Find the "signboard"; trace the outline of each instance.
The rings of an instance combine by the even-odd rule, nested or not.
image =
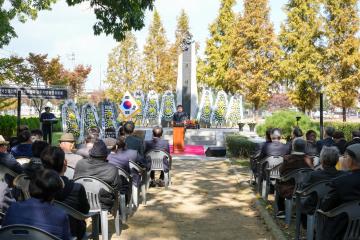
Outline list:
[[[16,98],[17,96],[18,91],[20,90],[23,97],[27,97],[31,99],[33,98],[50,99],[67,99],[68,97],[68,93],[67,89],[57,88],[46,88],[26,87],[18,88],[16,87],[0,86],[0,98]]]
[[[128,120],[138,113],[140,110],[139,106],[138,106],[136,101],[131,95],[128,91],[127,91],[121,101],[119,108],[125,120]]]
[[[97,110],[95,106],[94,105],[90,103],[86,103],[86,104],[82,106],[81,110],[80,135],[80,141],[84,140],[85,137],[90,128],[100,128],[100,123]]]

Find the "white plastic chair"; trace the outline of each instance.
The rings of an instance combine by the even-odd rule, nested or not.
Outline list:
[[[1,164],[0,165],[0,182],[5,182],[5,177],[7,174],[15,178],[18,174],[11,170],[5,166]]]
[[[146,183],[147,176],[146,178],[147,174],[146,169],[141,167],[140,165],[132,161],[129,161],[129,164],[130,170],[134,169],[140,176],[141,177],[140,181],[141,183],[141,187],[142,201],[143,205],[146,205],[146,187],[147,181]],[[138,186],[133,184],[132,187],[132,193],[133,203],[136,208],[138,207],[139,203],[139,198],[140,192],[138,188]]]
[[[149,188],[150,180],[150,175],[151,171],[162,171],[164,172],[164,176],[165,186],[166,190],[171,184],[171,177],[170,173],[171,163],[171,157],[167,152],[159,150],[153,150],[146,154],[146,159],[150,159],[151,163],[151,165],[150,169],[147,174],[147,189]],[[169,162],[169,171],[167,172],[164,171],[165,169],[164,164],[164,160],[170,161]]]
[[[3,227],[0,230],[0,239],[13,240],[35,240],[33,239],[40,240],[60,240],[60,239],[53,235],[41,229],[32,226],[16,224],[17,225],[11,225]]]
[[[128,205],[126,203],[126,198],[125,194],[121,194],[120,192],[120,208],[121,218],[123,223],[126,223],[127,220],[129,215],[132,215],[132,198],[130,195],[130,201]],[[123,169],[119,167],[117,167],[119,175],[124,178],[128,182],[131,187],[132,184],[132,180],[130,174],[128,173]]]
[[[108,210],[102,208],[100,203],[99,194],[99,190],[103,189],[116,195],[118,194],[118,191],[115,191],[113,188],[103,181],[95,177],[87,176],[88,177],[83,176],[76,179],[75,178],[75,182],[83,185],[85,189],[90,206],[90,213],[99,213],[100,217],[102,236],[102,240],[108,240]],[[115,201],[116,214],[115,219],[115,225],[116,235],[119,236],[121,232],[121,230],[118,207],[118,203],[119,202]],[[117,199],[117,197],[114,198]],[[97,223],[92,223],[95,224]]]

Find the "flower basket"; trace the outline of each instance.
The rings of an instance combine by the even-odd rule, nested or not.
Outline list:
[[[254,132],[255,130],[256,123],[248,123],[250,130],[250,132]]]
[[[240,133],[242,130],[243,132],[243,128],[245,125],[245,123],[238,123]]]

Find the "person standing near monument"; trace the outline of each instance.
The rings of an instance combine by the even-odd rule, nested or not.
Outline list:
[[[42,124],[43,137],[44,141],[48,141],[51,145],[52,139],[52,135],[51,137],[52,131],[52,127],[51,125],[53,122],[49,120],[55,120],[56,118],[54,114],[50,112],[50,107],[45,107],[45,112],[41,114],[40,119],[40,121]],[[49,136],[49,141],[47,140],[48,138]]]
[[[188,115],[184,110],[182,105],[178,105],[177,108],[177,112],[174,113],[173,120],[173,125],[175,126],[179,124],[185,124],[185,121],[188,120]]]

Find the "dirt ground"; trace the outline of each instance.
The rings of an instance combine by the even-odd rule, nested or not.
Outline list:
[[[215,161],[195,160],[177,160],[173,162],[172,179],[172,185],[167,191],[163,188],[150,188],[147,196],[148,201],[146,206],[140,206],[134,216],[128,220],[127,224],[123,226],[123,230],[119,239],[112,233],[112,239],[138,240],[158,240],[162,239],[175,240],[181,239],[192,240],[212,239],[216,240],[239,239],[250,240],[271,239],[270,234],[252,207],[253,195],[248,184],[244,184],[248,179],[246,174],[235,175],[231,166],[222,160]]]

